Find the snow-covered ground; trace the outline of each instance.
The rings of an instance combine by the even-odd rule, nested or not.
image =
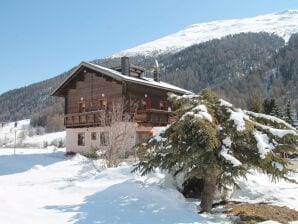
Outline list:
[[[63,151],[52,152],[45,149],[17,149],[17,155],[12,155],[12,149],[0,149],[0,223],[29,223],[84,223],[88,224],[93,223],[136,223],[193,223],[222,222],[226,220],[225,216],[221,214],[215,217],[201,216],[197,214],[195,204],[184,199],[182,195],[173,188],[161,187],[165,176],[159,173],[146,178],[141,177],[136,174],[131,174],[132,166],[122,166],[118,168],[107,169],[101,172],[96,171],[92,162],[84,157],[78,155],[72,158],[65,158]]]
[[[22,147],[26,146],[27,147],[36,147],[40,148],[52,145],[62,145],[65,143],[66,131],[51,133],[44,133],[44,128],[35,128],[30,125],[30,119],[21,120],[20,121],[7,123],[0,126],[0,147],[13,147],[15,140],[16,136],[16,145]]]
[[[205,23],[193,24],[178,32],[161,38],[112,55],[111,57],[143,55],[148,55],[161,54],[171,52],[176,52],[192,45],[197,44],[217,38],[221,38],[228,35],[246,32],[266,32],[275,34],[283,38],[287,41],[292,34],[298,32],[298,10],[286,10],[288,11],[257,16],[256,17],[239,19],[213,21]]]
[[[13,156],[13,149],[0,149],[0,223],[19,224],[46,223],[89,223],[129,223],[133,224],[146,223],[219,223],[229,222],[228,218],[221,212],[211,216],[197,214],[196,209],[197,202],[187,200],[172,186],[170,178],[160,172],[144,177],[131,173],[132,166],[126,165],[97,172],[92,161],[80,155],[70,158],[64,157],[64,150],[53,151],[49,149],[17,149],[17,154]],[[280,205],[285,205],[298,210],[298,185],[284,182],[273,183],[266,177],[255,172],[248,176],[248,180],[238,180],[243,190],[235,192],[232,199],[244,201],[264,201]],[[293,176],[297,181],[298,176]]]

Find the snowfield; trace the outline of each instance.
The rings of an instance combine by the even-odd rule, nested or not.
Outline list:
[[[94,162],[80,155],[70,158],[64,157],[64,150],[53,151],[49,149],[17,149],[17,154],[13,156],[13,149],[0,149],[0,223],[19,224],[46,223],[88,223],[129,223],[134,224],[145,223],[229,223],[230,221],[225,215],[219,212],[213,215],[201,215],[196,212],[197,201],[186,200],[172,185],[172,180],[166,175],[160,172],[144,177],[131,173],[133,166],[125,165],[100,171],[94,168]],[[284,182],[273,183],[266,177],[254,171],[246,180],[238,180],[242,190],[235,192],[232,198],[236,200],[255,202],[264,201],[279,205],[285,205],[298,210],[298,185]],[[292,177],[298,180],[298,175]]]
[[[294,33],[298,32],[298,10],[288,10],[282,12],[263,15],[249,18],[225,20],[220,20],[196,24],[191,25],[180,31],[147,43],[122,51],[111,56],[114,57],[144,55],[146,56],[151,55],[155,55],[167,53],[174,53],[187,47],[214,39],[234,34],[252,32],[266,32],[275,34],[288,41],[290,36]]]
[[[15,122],[6,123],[0,126],[0,147],[14,147],[15,138],[16,136],[16,145],[19,147],[35,147],[40,148],[52,145],[64,145],[66,136],[66,132],[65,131],[50,133],[44,133],[43,128],[35,128],[30,125],[30,119],[23,120],[17,121],[15,128]]]

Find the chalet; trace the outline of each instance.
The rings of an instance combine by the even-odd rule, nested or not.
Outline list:
[[[167,99],[167,94],[170,92],[181,95],[186,94],[190,94],[191,92],[173,85],[160,81],[159,75],[156,69],[154,73],[154,78],[149,78],[144,76],[144,69],[130,64],[128,57],[121,57],[121,66],[114,68],[108,68],[87,62],[83,62],[77,66],[65,80],[52,93],[53,96],[62,97],[65,99],[65,117],[64,121],[66,129],[66,150],[83,153],[88,153],[92,147],[107,147],[109,143],[108,123],[104,122],[102,118],[110,111],[114,102],[125,102],[124,110],[130,117],[129,122],[133,131],[131,134],[131,140],[127,145],[132,146],[155,134],[156,130],[167,125],[171,122],[172,106]]]

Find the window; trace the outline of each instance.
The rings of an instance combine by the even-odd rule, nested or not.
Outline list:
[[[100,98],[98,102],[98,106],[99,110],[106,110],[107,108],[107,98]]]
[[[91,140],[93,140],[93,141],[97,139],[97,133],[96,132],[92,132],[91,135]]]
[[[85,102],[79,102],[78,106],[79,108],[78,107],[79,113],[81,113],[85,112],[86,108],[86,106]]]
[[[144,143],[149,140],[151,136],[151,132],[138,132],[136,136],[137,140],[136,138],[136,143],[139,144]]]
[[[141,103],[140,109],[144,110],[152,108],[151,107],[151,100],[149,99],[143,99],[142,98]]]
[[[103,146],[108,146],[109,142],[109,133],[107,132],[101,132],[100,135],[100,145]]]
[[[167,110],[167,101],[160,101],[160,110]]]
[[[85,146],[85,133],[78,133],[78,146]]]

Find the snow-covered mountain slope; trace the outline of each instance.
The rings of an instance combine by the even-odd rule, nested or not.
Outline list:
[[[243,32],[266,32],[273,33],[283,38],[287,41],[292,34],[298,32],[298,10],[288,10],[283,12],[263,15],[250,18],[226,20],[221,20],[204,23],[195,24],[187,27],[179,32],[164,37],[121,52],[112,55],[112,57],[126,56],[147,55],[163,54],[169,52],[175,52],[192,45],[200,43],[217,38],[220,38],[230,34],[235,34]]]
[[[59,146],[59,147],[63,146],[65,142],[66,132],[64,131],[52,133],[45,133],[43,128],[35,128],[30,125],[30,118],[25,120],[20,120],[20,121],[1,124],[0,129],[0,148],[5,147],[13,147],[16,142],[16,147],[36,147]]]

